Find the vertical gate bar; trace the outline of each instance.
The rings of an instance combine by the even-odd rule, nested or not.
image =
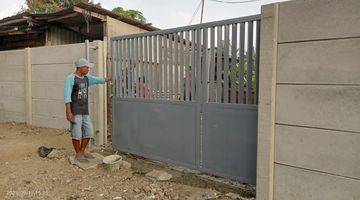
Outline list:
[[[202,61],[201,74],[202,80],[201,97],[202,95],[201,103],[209,102],[208,101],[208,89],[207,91],[208,85],[208,76],[209,64],[210,64],[208,61],[208,28],[204,28],[203,31],[202,42],[203,40],[202,49]]]
[[[149,83],[149,70],[148,53],[148,36],[145,36],[144,39],[144,59],[145,65],[144,63],[145,73],[145,77],[143,83],[142,82],[143,86],[142,87],[144,91],[144,98],[148,98],[148,91],[147,87]]]
[[[122,40],[117,40],[116,43],[116,49],[117,53],[116,55],[117,59],[117,63],[116,78],[117,79],[116,83],[117,83],[116,87],[117,93],[117,97],[123,97],[122,91],[123,85],[123,80],[122,82],[123,77],[122,70],[123,70],[122,68],[123,62],[122,57],[123,52],[122,51]]]
[[[178,34],[176,33],[173,34],[174,38],[174,78],[175,86],[174,88],[175,100],[179,100],[179,88],[178,90],[179,84],[179,76],[178,59],[178,41]]]
[[[209,78],[209,102],[214,102],[215,91],[214,84],[214,80],[215,74],[214,76],[215,70],[215,33],[215,27],[211,27],[210,32],[210,61]]]
[[[232,38],[231,42],[232,46],[231,53],[231,98],[230,102],[232,103],[236,103],[236,90],[237,92],[236,85],[236,73],[237,55],[237,24],[232,24]]]
[[[197,82],[196,87],[196,101],[199,102],[201,101],[201,81],[202,77],[201,70],[201,59],[202,55],[201,46],[202,48],[201,39],[201,35],[202,29],[197,29],[196,32],[197,32],[196,41],[197,52],[196,65],[196,78]]]
[[[164,98],[163,91],[163,36],[161,35],[157,36],[159,37],[159,96],[160,98]]]
[[[143,37],[140,37],[139,40],[139,51],[140,63],[139,67],[140,73],[140,77],[137,77],[139,84],[140,99],[144,97],[144,93],[142,85],[143,85],[144,69],[143,51]]]
[[[125,61],[126,53],[126,45],[125,40],[121,40],[121,44],[119,48],[120,48],[121,56],[121,64],[120,68],[121,78],[120,80],[121,84],[122,87],[120,89],[121,97],[125,97],[126,91],[126,86],[127,82],[126,81],[126,76],[127,76],[125,72],[126,68],[126,59]]]
[[[169,98],[172,99],[173,99],[173,90],[174,84],[173,80],[174,72],[173,74],[174,69],[173,64],[173,35],[171,34],[169,34],[169,66],[168,64],[169,68]]]
[[[189,52],[190,54],[189,47],[189,42],[190,38],[189,31],[186,31],[185,34],[185,54],[184,52],[185,60],[185,101],[189,101],[190,100],[189,96],[190,96],[190,62],[190,57]]]
[[[136,75],[134,79],[135,79],[136,85],[135,84],[136,88],[136,97],[139,98],[140,98],[140,89],[139,82],[140,72],[141,74],[140,69],[140,55],[139,44],[139,40],[140,38],[138,37],[134,40],[136,41],[135,45],[136,59]]]
[[[260,20],[257,20],[256,23],[256,52],[255,69],[255,81],[256,87],[254,96],[255,98],[254,104],[258,104],[259,86],[259,70],[260,52],[260,26],[261,28]]]
[[[115,40],[113,41],[111,41],[111,47],[112,63],[112,78],[115,84],[114,85],[112,89],[112,90],[114,97],[117,97],[118,93],[117,92],[117,88],[116,88],[118,84],[117,77],[117,69],[118,64],[117,59],[118,61],[117,54],[117,45],[116,47],[117,41]]]
[[[196,34],[196,30],[192,30],[191,47],[192,52],[191,63],[191,94],[190,92],[191,101],[194,101],[196,99],[195,88],[195,81],[196,59],[196,37],[195,39]]]
[[[148,39],[149,45],[148,49],[149,48],[148,52],[149,56],[148,60],[149,64],[148,63],[149,69],[149,76],[148,78],[149,82],[147,86],[147,89],[149,94],[149,98],[152,98],[152,92],[154,80],[153,77],[153,73],[154,75],[153,70],[154,70],[152,58],[152,36],[149,36]]]
[[[222,26],[218,26],[217,29],[217,48],[216,71],[217,75],[216,75],[217,93],[217,98],[216,102],[219,103],[223,102],[222,101],[222,90],[222,72],[223,54],[223,50],[222,45],[223,47],[222,32]]]
[[[170,98],[169,97],[168,88],[168,40],[169,42],[168,38],[168,35],[164,35],[164,94],[166,99]]]
[[[240,39],[239,43],[240,42],[239,46],[240,46],[240,56],[239,60],[240,58],[239,84],[239,95],[238,93],[239,104],[243,104],[244,102],[244,76],[245,58],[245,22],[241,23],[240,24]]]
[[[127,77],[126,81],[127,79],[126,95],[127,98],[131,97],[130,90],[131,89],[130,86],[130,41],[128,38],[126,41],[126,65],[127,73]]]
[[[119,72],[120,74],[119,67],[120,63],[119,50],[119,41],[117,40],[113,40],[112,42],[112,46],[113,70],[112,74],[114,83],[113,90],[115,98],[120,96],[120,94],[118,89],[120,81],[119,80]]]
[[[158,72],[158,37],[159,36],[155,35],[153,37],[153,65],[154,71],[153,78],[154,82],[152,92],[153,90],[153,98],[158,98],[158,85],[159,81]]]
[[[133,68],[133,72],[132,75],[133,73],[132,79],[133,85],[132,89],[133,87],[133,97],[136,98],[137,98],[138,94],[137,86],[136,82],[137,84],[136,76],[137,78],[137,68],[138,70],[137,63],[137,55],[136,42],[137,38],[134,38],[132,43],[133,53],[133,60],[132,58],[133,65],[132,63]]]
[[[228,82],[229,76],[228,78],[229,72],[229,25],[226,25],[225,28],[225,33],[224,50],[224,88],[224,103],[229,103],[229,80]]]
[[[135,45],[134,47],[135,38],[131,39],[131,88],[132,98],[136,97],[135,96],[135,72],[134,74],[135,70]]]
[[[248,23],[248,41],[247,52],[248,50],[247,57],[247,72],[246,95],[246,104],[251,104],[252,88],[251,90],[252,84],[252,74],[253,56],[253,22],[251,21],[249,22]]]
[[[181,32],[180,35],[179,41],[180,47],[179,51],[180,53],[179,58],[180,56],[180,65],[179,63],[180,71],[180,100],[183,101],[184,101],[184,97],[185,93],[184,88],[184,56],[184,32]]]

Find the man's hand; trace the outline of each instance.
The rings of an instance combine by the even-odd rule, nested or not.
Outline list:
[[[74,117],[72,113],[71,112],[67,112],[66,115],[67,120],[72,123],[75,123]]]
[[[75,123],[75,120],[71,110],[71,104],[69,103],[67,103],[65,104],[66,108],[66,117],[69,122],[74,123]]]
[[[110,77],[106,77],[105,80],[105,82],[110,82],[112,78]]]

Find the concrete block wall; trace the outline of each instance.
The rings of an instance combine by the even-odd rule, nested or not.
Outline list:
[[[297,0],[282,3],[262,6],[262,18],[260,78],[258,157],[257,184],[257,200],[350,200],[360,199],[360,104],[360,0]]]
[[[19,122],[25,122],[31,125],[53,128],[69,128],[69,124],[66,118],[64,100],[64,83],[67,76],[75,71],[74,62],[77,58],[85,57],[85,43],[64,45],[29,48],[22,50],[0,52],[0,122],[12,121]],[[90,116],[93,122],[95,134],[95,139],[99,145],[106,142],[106,90],[104,85],[90,88],[89,102]],[[105,62],[104,55],[105,49],[102,41],[94,41],[89,45],[97,48],[90,51],[90,61],[94,63],[96,67],[90,73],[96,76],[104,76]]]
[[[26,119],[25,114],[26,113],[25,108],[25,67],[26,69],[25,62],[26,57],[25,54],[25,50],[17,50],[15,51],[4,51],[0,53],[0,122],[7,121],[14,121],[25,122]]]

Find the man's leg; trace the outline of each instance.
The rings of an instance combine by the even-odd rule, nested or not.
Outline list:
[[[93,138],[93,134],[94,135],[91,121],[90,117],[87,115],[83,115],[82,128],[82,134],[81,151],[82,155],[83,155],[87,158],[92,159],[96,158],[89,153],[85,151],[88,144],[91,138]]]
[[[81,140],[82,134],[81,130],[82,124],[82,116],[80,115],[76,115],[74,116],[75,122],[71,124],[71,128],[72,142],[75,152],[76,152],[75,159],[80,162],[88,162],[88,161],[84,156],[81,151]]]
[[[77,156],[79,153],[80,155],[81,150],[80,152],[81,149],[80,140],[76,139],[72,139],[72,143]]]

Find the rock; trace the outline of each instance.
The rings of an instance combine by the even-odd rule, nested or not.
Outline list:
[[[131,165],[132,167],[131,163],[130,163],[126,161],[121,161],[121,166],[126,169],[131,169]]]
[[[135,193],[139,193],[141,191],[137,188],[135,188],[134,191]]]
[[[124,198],[121,197],[114,197],[113,200],[120,200]]]
[[[151,190],[152,189],[148,186],[144,186],[146,187],[143,187],[144,192],[149,193]]]
[[[152,170],[152,171],[146,174],[146,176],[153,178],[157,179],[155,180],[163,181],[167,181],[171,179],[172,177],[172,175],[164,171],[158,170]]]
[[[237,199],[241,199],[240,195],[239,194],[235,194],[230,192],[231,193],[227,193],[225,196],[229,197],[231,199],[235,199],[233,200]]]
[[[205,200],[209,200],[216,199],[212,196],[214,195],[209,194],[211,193],[205,192],[204,197]]]

